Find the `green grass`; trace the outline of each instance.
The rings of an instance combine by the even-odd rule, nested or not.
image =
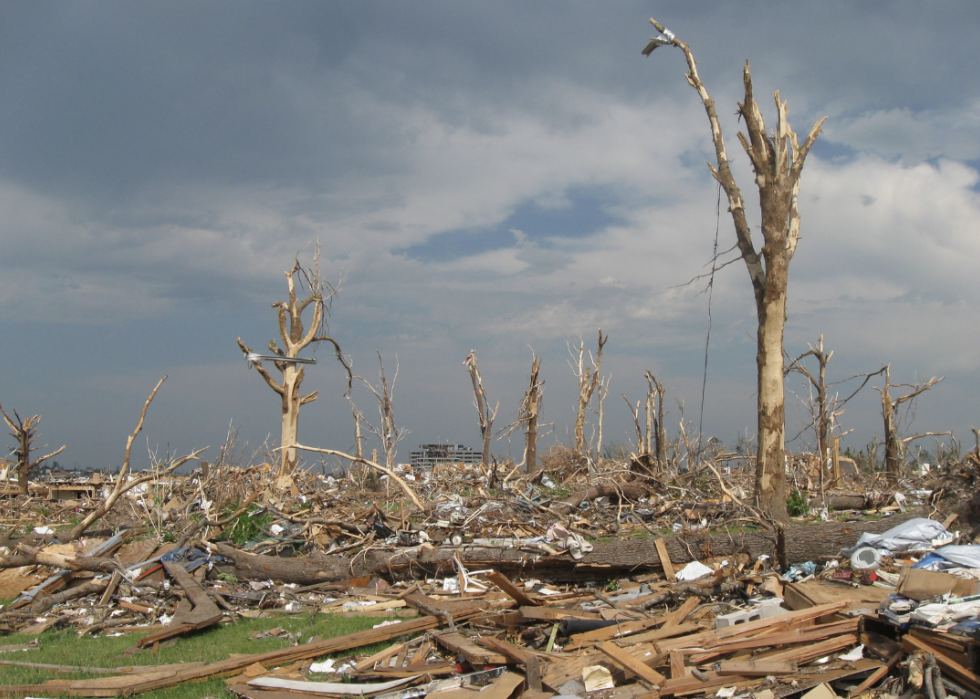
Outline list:
[[[368,629],[386,619],[376,617],[342,618],[318,615],[312,624],[307,615],[281,615],[274,618],[262,619],[245,619],[180,637],[174,645],[161,648],[155,657],[150,649],[124,655],[144,634],[132,633],[117,637],[79,638],[76,630],[48,631],[40,636],[40,649],[0,654],[0,659],[24,662],[108,668],[147,665],[177,664],[184,662],[215,662],[226,659],[232,654],[251,654],[285,648],[295,643],[305,643],[313,636],[328,638]],[[138,695],[147,699],[229,699],[235,696],[226,689],[223,678],[199,683],[189,683]],[[39,669],[2,666],[0,670],[0,686],[41,683],[50,679],[83,679],[103,676],[89,673],[56,673]],[[340,658],[345,656],[376,653],[394,641],[389,641],[327,656]],[[298,639],[283,637],[252,639],[251,634],[272,629],[277,627],[291,633],[299,633]],[[21,635],[0,636],[0,646],[29,643],[35,638]]]

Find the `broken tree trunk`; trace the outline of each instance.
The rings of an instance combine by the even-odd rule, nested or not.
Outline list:
[[[453,573],[456,558],[466,566],[483,566],[564,577],[611,576],[623,571],[656,570],[661,569],[658,549],[653,539],[646,538],[606,543],[595,543],[593,551],[577,562],[569,556],[541,557],[539,551],[530,552],[517,548],[464,546],[418,547],[391,549],[370,549],[355,558],[316,554],[306,556],[282,558],[244,553],[224,544],[211,543],[216,551],[234,562],[233,574],[242,579],[274,579],[289,583],[310,584],[339,580],[362,575],[379,575],[394,578],[416,574]],[[910,512],[882,520],[857,523],[830,523],[786,527],[787,556],[790,563],[833,558],[843,548],[852,546],[863,532],[881,533],[901,522],[922,515]],[[765,531],[751,531],[739,533],[676,535],[662,539],[674,567],[697,559],[746,553],[754,558],[764,554],[772,556],[775,548],[774,533]]]
[[[652,18],[650,22],[661,33],[642,52],[648,56],[659,46],[671,45],[683,51],[688,65],[687,80],[697,91],[708,116],[718,164],[708,164],[712,174],[725,191],[735,227],[737,244],[752,283],[758,322],[757,332],[758,442],[755,493],[755,506],[777,522],[787,523],[785,464],[785,399],[783,379],[783,347],[789,265],[799,241],[800,217],[798,206],[801,172],[807,155],[821,130],[825,118],[817,122],[801,145],[787,120],[787,106],[777,90],[774,95],[777,116],[775,129],[768,131],[754,96],[750,67],[747,60],[743,71],[744,101],[738,104],[738,114],[744,120],[748,137],[739,131],[738,137],[755,172],[760,204],[763,245],[758,250],[746,214],[744,201],[731,169],[721,126],[714,103],[699,76],[696,62],[690,47]]]
[[[600,484],[586,490],[574,493],[562,502],[551,505],[551,509],[560,514],[567,514],[579,506],[582,502],[594,500],[605,496],[635,500],[649,495],[650,491],[643,483],[637,482],[613,483]]]

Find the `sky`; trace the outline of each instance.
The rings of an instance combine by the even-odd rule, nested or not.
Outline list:
[[[705,163],[714,157],[704,106],[686,81],[683,54],[669,47],[643,57],[654,17],[691,46],[717,110],[754,230],[760,221],[754,179],[736,137],[743,64],[750,59],[758,101],[771,127],[774,89],[788,102],[790,124],[803,137],[819,118],[829,117],[804,167],[800,196],[801,238],[790,271],[785,350],[799,356],[823,332],[831,382],[890,364],[893,384],[947,377],[918,401],[902,426],[906,433],[950,430],[969,446],[979,421],[980,349],[977,339],[980,167],[980,5],[964,0],[924,4],[910,1],[538,2],[115,2],[0,2],[0,404],[23,415],[41,414],[39,445],[66,446],[60,464],[92,468],[117,466],[149,391],[168,375],[149,411],[131,465],[208,446],[212,462],[231,428],[243,453],[277,445],[280,408],[277,397],[244,361],[235,338],[260,351],[278,334],[273,303],[285,297],[285,277],[296,255],[307,266],[319,239],[323,275],[341,285],[328,326],[359,375],[377,383],[379,352],[394,390],[400,462],[419,444],[441,441],[479,446],[479,428],[464,357],[474,349],[499,427],[514,420],[536,351],[545,383],[542,419],[554,428],[541,444],[570,443],[577,389],[568,348],[595,347],[598,328],[609,335],[601,371],[610,380],[604,407],[604,445],[634,440],[627,404],[643,398],[647,369],[666,385],[669,433],[681,422],[730,444],[755,435],[755,311],[746,267],[728,251],[710,294],[710,343],[707,278],[716,234],[721,253],[734,246],[734,229]],[[300,411],[301,443],[347,451],[355,441],[343,371],[323,346],[303,385],[320,396]],[[838,418],[847,443],[860,448],[882,433],[877,379]],[[806,427],[808,392],[798,376],[787,379],[788,439]],[[353,400],[377,423],[371,395],[359,385]],[[522,444],[501,439],[492,451],[521,458]],[[813,438],[805,433],[789,446],[801,452]]]

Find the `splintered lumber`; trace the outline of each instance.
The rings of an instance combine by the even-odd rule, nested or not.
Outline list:
[[[265,666],[286,664],[389,640],[401,636],[429,630],[439,626],[439,618],[427,616],[416,619],[282,649],[261,653],[238,656],[200,667],[188,668],[181,666],[153,668],[153,672],[136,678],[131,675],[90,680],[57,681],[59,686],[54,686],[49,682],[29,687],[28,693],[64,692],[76,696],[92,697],[117,696],[171,687],[184,682],[206,679],[228,677],[255,663]]]
[[[482,577],[492,582],[496,585],[505,593],[513,599],[520,605],[525,606],[538,606],[539,602],[526,594],[512,583],[510,579],[498,571],[494,571],[489,573],[485,573]]]
[[[635,658],[629,653],[615,644],[610,642],[599,643],[597,648],[612,660],[615,664],[623,669],[656,686],[662,685],[666,680],[664,676],[644,663]]]
[[[538,657],[541,654],[492,636],[482,636],[475,639],[475,643],[505,656],[513,662],[519,664],[526,664],[531,660]]]
[[[663,570],[668,581],[672,583],[676,581],[676,575],[668,552],[664,541],[662,538],[658,538],[654,542]]]
[[[798,671],[798,663],[794,661],[750,660],[730,660],[719,663],[718,675],[762,676],[791,674]]]
[[[506,664],[508,659],[505,655],[488,650],[477,645],[471,640],[459,633],[442,633],[435,636],[438,643],[464,660],[475,666],[492,665],[501,665]]]
[[[16,609],[30,604],[34,601],[59,589],[67,583],[71,576],[71,570],[61,570],[38,585],[22,593],[20,597],[10,604],[10,609]],[[120,547],[134,530],[126,529],[117,533],[88,552],[87,556],[92,557],[107,556]]]
[[[799,622],[809,620],[835,612],[847,605],[847,600],[823,605],[754,621],[683,637],[665,640],[658,644],[663,651],[684,648],[699,648],[707,650],[711,650],[730,639],[746,636],[764,629],[773,629]],[[632,639],[638,643],[646,634],[640,634]]]
[[[857,618],[841,622],[799,629],[795,629],[773,633],[764,633],[745,639],[736,639],[716,646],[706,653],[698,654],[693,657],[693,663],[698,664],[709,662],[718,657],[735,651],[795,644],[810,643],[845,634],[857,632],[858,620]]]
[[[622,645],[638,643],[647,643],[684,635],[698,630],[702,627],[695,623],[687,623],[667,628],[661,628],[635,635],[614,639],[618,645]]]
[[[735,675],[720,675],[715,672],[706,672],[707,680],[703,680],[690,675],[676,679],[672,678],[663,683],[659,690],[660,697],[670,696],[692,692],[699,692],[724,686],[736,685],[752,681],[751,678]]]
[[[136,642],[137,647],[146,647],[177,635],[211,626],[222,619],[223,614],[196,580],[179,564],[164,562],[164,566],[167,571],[178,583],[187,595],[187,599],[181,602],[171,624],[158,632],[152,633]]]
[[[387,660],[401,652],[405,647],[405,643],[397,643],[354,664],[354,669],[359,672],[373,668],[379,661]]]
[[[792,660],[804,664],[833,652],[839,651],[857,644],[857,634],[846,634],[838,637],[828,639],[818,643],[805,645],[801,648],[794,647],[783,651],[761,655],[760,659],[771,661],[780,660]]]
[[[509,699],[520,685],[524,683],[525,678],[519,674],[505,671],[489,684],[474,692],[476,688],[471,686],[457,687],[434,691],[426,696],[430,699],[469,699],[478,694],[481,699]]]
[[[551,663],[547,668],[542,678],[543,684],[554,691],[558,691],[561,686],[572,679],[581,679],[582,671],[585,667],[600,663],[610,657],[604,653],[597,651],[571,657],[557,662]],[[658,661],[662,656],[654,644],[639,644],[622,649],[639,662],[646,663]]]
[[[920,639],[907,634],[902,640],[902,649],[909,653],[917,650],[932,653],[943,673],[947,674],[958,683],[974,692],[980,692],[980,677],[976,674],[962,665],[956,662],[945,654]]]
[[[685,653],[681,651],[669,651],[668,655],[669,659],[671,678],[674,679],[687,676],[689,674],[684,660],[685,656]]]
[[[855,696],[859,695],[868,689],[874,686],[885,677],[900,660],[905,657],[905,652],[900,650],[889,658],[885,665],[881,667],[874,672],[860,684],[849,691],[848,696]]]
[[[100,606],[105,606],[110,601],[111,597],[115,592],[122,578],[121,574],[118,570],[113,572],[109,582],[98,604]]]
[[[691,596],[675,611],[667,615],[664,621],[664,628],[669,628],[680,625],[694,610],[701,603],[701,599],[696,596]]]
[[[664,623],[666,617],[662,616],[655,618],[624,622],[594,630],[571,635],[571,643],[565,646],[565,650],[574,650],[595,643],[633,635]]]
[[[602,618],[600,614],[596,612],[548,607],[536,607],[520,606],[519,611],[525,620],[534,621],[559,621],[566,618],[598,620]]]

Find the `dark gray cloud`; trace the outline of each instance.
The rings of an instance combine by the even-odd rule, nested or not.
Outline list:
[[[320,237],[329,276],[349,275],[330,326],[367,375],[377,348],[401,367],[397,397],[412,442],[475,437],[462,358],[475,346],[493,394],[516,406],[532,345],[545,359],[548,418],[563,432],[573,392],[564,345],[592,338],[598,325],[612,333],[606,365],[614,376],[610,395],[640,395],[643,369],[655,369],[695,413],[707,319],[702,283],[679,286],[705,270],[717,225],[726,249],[732,232],[704,164],[712,155],[703,111],[685,80],[681,53],[663,48],[643,59],[651,13],[691,45],[719,111],[753,221],[751,173],[734,137],[743,62],[749,57],[765,115],[778,86],[798,132],[830,115],[803,178],[803,237],[791,275],[788,347],[800,348],[825,331],[844,375],[892,360],[896,377],[950,373],[949,397],[919,412],[924,428],[966,428],[964,414],[980,368],[969,310],[979,303],[974,278],[980,76],[974,69],[980,8],[964,0],[927,6],[914,2],[534,2],[6,3],[0,12],[0,356],[17,358],[0,372],[0,402],[45,414],[45,435],[70,446],[66,460],[102,464],[114,459],[146,394],[161,374],[171,373],[149,438],[194,447],[219,441],[233,418],[256,444],[276,430],[274,397],[238,360],[234,338],[263,347],[275,331],[270,302],[282,295],[282,269]],[[727,439],[752,422],[754,320],[746,274],[736,263],[719,274],[715,288],[706,429]],[[349,422],[339,374],[325,361],[307,379],[323,398],[304,409],[303,425],[318,442],[346,446]],[[875,407],[848,411],[856,429],[876,429]],[[625,411],[611,408],[609,434],[628,436]]]

